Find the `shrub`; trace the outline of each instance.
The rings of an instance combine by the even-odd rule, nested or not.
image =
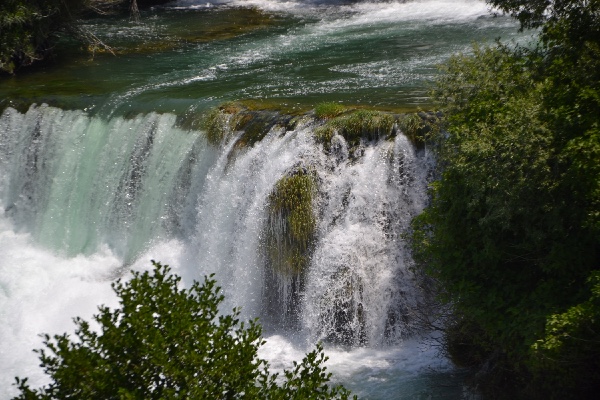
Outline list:
[[[600,385],[596,355],[600,353],[600,337],[597,325],[588,322],[598,316],[598,298],[589,295],[586,279],[597,274],[600,263],[600,162],[597,44],[589,40],[589,52],[572,52],[569,42],[563,42],[561,51],[554,47],[533,49],[511,48],[501,45],[488,48],[475,48],[473,55],[451,57],[437,81],[434,95],[442,107],[446,130],[433,137],[440,177],[432,186],[430,203],[414,222],[413,249],[415,259],[438,281],[448,294],[447,299],[460,315],[466,315],[476,330],[460,327],[459,331],[478,336],[470,341],[476,343],[489,342],[490,359],[481,359],[481,371],[493,369],[496,381],[506,391],[509,384],[526,398],[579,398],[593,397]],[[500,386],[490,387],[490,392],[497,392]],[[560,371],[567,365],[571,373]],[[578,339],[565,339],[565,334]]]
[[[329,387],[327,383],[330,377],[323,364],[326,359],[319,345],[291,370],[284,372],[284,380],[279,384],[277,374],[269,374],[267,362],[257,357],[257,350],[263,343],[260,326],[254,319],[246,324],[239,321],[239,308],[228,315],[219,315],[218,308],[223,299],[213,277],[205,277],[203,283],[196,282],[188,289],[179,289],[180,278],[171,274],[169,267],[153,262],[153,272],[133,273],[133,278],[126,282],[119,280],[112,286],[120,300],[120,307],[114,310],[101,306],[94,320],[101,328],[97,331],[92,329],[89,323],[80,318],[74,320],[77,327],[74,341],[66,334],[51,336],[44,334],[46,348],[38,350],[42,368],[53,380],[48,386],[33,391],[27,384],[27,379],[16,379],[20,394],[16,399],[168,399],[182,398],[203,399],[328,399],[332,398],[347,399],[350,393],[341,387]]]

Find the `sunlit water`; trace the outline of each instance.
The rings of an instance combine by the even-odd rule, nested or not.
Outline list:
[[[402,134],[391,140],[365,144],[358,159],[353,159],[340,136],[334,154],[327,154],[312,136],[314,125],[310,120],[301,121],[293,131],[272,130],[262,141],[244,151],[233,153],[235,137],[220,147],[209,146],[200,131],[181,128],[180,118],[201,112],[226,101],[251,99],[290,110],[310,108],[322,100],[394,110],[428,108],[427,84],[436,73],[436,65],[454,52],[469,51],[472,42],[490,42],[497,37],[527,40],[506,17],[491,18],[487,5],[479,1],[349,2],[241,1],[210,3],[187,0],[143,13],[142,24],[115,20],[101,30],[98,20],[87,23],[103,40],[114,45],[118,55],[97,54],[94,58],[68,57],[55,67],[0,80],[0,94],[6,107],[0,121],[0,399],[14,396],[14,376],[28,377],[34,386],[47,382],[31,349],[41,346],[40,332],[59,333],[71,330],[73,316],[91,317],[99,304],[116,305],[109,283],[129,269],[147,269],[151,258],[169,264],[188,283],[214,271],[226,297],[224,311],[242,305],[244,318],[263,318],[268,343],[259,352],[276,371],[288,367],[320,340],[331,338],[341,323],[333,310],[345,306],[351,316],[342,322],[349,335],[343,346],[328,339],[326,349],[334,382],[344,383],[361,397],[374,399],[465,398],[460,372],[437,353],[434,340],[425,340],[411,315],[417,311],[419,300],[402,234],[426,202],[426,178],[433,162],[426,149],[416,150]],[[272,304],[265,300],[266,282],[261,249],[269,194],[281,177],[299,167],[317,171],[320,193],[314,205],[318,217],[317,240],[293,327],[284,329],[272,322]],[[52,105],[30,107],[31,103]]]
[[[190,108],[200,109],[227,101],[251,98],[285,103],[292,107],[298,105],[311,106],[320,101],[329,100],[391,108],[427,106],[428,81],[437,73],[436,65],[455,52],[468,52],[474,42],[490,43],[498,37],[508,40],[521,38],[514,22],[506,17],[492,17],[486,4],[480,1],[423,0],[400,2],[355,2],[344,5],[295,1],[238,1],[226,2],[231,6],[253,7],[252,11],[203,3],[199,5],[184,6],[189,0],[177,6],[145,12],[141,24],[120,20],[88,23],[89,28],[107,43],[112,44],[119,56],[101,53],[60,60],[56,68],[33,74],[24,74],[1,82],[0,95],[26,101],[44,101],[61,106],[113,113],[131,113],[157,111],[182,113]]]

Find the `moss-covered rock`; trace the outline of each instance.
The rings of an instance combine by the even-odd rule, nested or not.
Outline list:
[[[247,108],[244,104],[237,102],[228,102],[208,112],[201,117],[201,123],[198,123],[198,116],[193,111],[178,121],[179,126],[189,129],[199,126],[204,132],[209,143],[215,146],[219,145],[235,132],[242,132],[233,147],[233,153],[255,144],[263,139],[272,128],[277,126],[287,130],[294,129],[300,117],[281,113],[275,110],[255,110]]]
[[[202,124],[203,131],[208,142],[210,144],[214,146],[219,146],[229,135],[231,133],[230,122],[232,115],[225,112],[219,108],[215,108],[208,112],[204,117]]]
[[[395,122],[395,117],[391,114],[378,111],[361,109],[348,113],[343,114],[329,120],[323,125],[317,128],[314,133],[316,140],[327,147],[336,132],[345,138],[351,147],[359,144],[361,139],[368,140],[377,140],[393,133],[393,129]]]
[[[266,230],[266,255],[269,266],[277,273],[285,275],[298,275],[303,272],[309,260],[311,246],[315,236],[316,220],[313,210],[313,202],[316,191],[316,184],[314,175],[303,169],[299,169],[283,177],[278,181],[269,198],[268,219]]]
[[[416,113],[412,113],[401,116],[398,120],[398,127],[400,131],[410,139],[413,143],[422,142],[423,140],[422,131],[425,125],[423,119]]]
[[[424,146],[428,141],[431,142],[432,136],[438,133],[440,128],[440,121],[441,115],[433,112],[419,112],[417,113],[412,113],[404,114],[399,117],[397,122],[400,133],[401,132],[408,137],[415,146],[420,147]]]
[[[236,149],[248,147],[263,139],[266,134],[276,125],[288,130],[289,124],[293,117],[288,115],[283,115],[274,111],[258,111],[244,110],[236,114],[234,121],[234,130],[244,132],[235,145]]]

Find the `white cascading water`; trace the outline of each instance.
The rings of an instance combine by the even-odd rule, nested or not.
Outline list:
[[[412,315],[419,299],[402,235],[412,218],[424,207],[426,179],[431,162],[425,150],[417,151],[401,133],[393,139],[364,144],[350,151],[342,137],[336,135],[329,154],[313,139],[314,121],[306,117],[291,131],[275,126],[261,141],[245,149],[234,146],[238,131],[219,148],[209,146],[201,132],[178,129],[174,114],[147,114],[128,119],[117,117],[107,121],[80,111],[66,111],[46,106],[33,106],[24,114],[8,107],[0,119],[0,345],[0,399],[14,394],[14,376],[29,376],[33,386],[46,382],[31,351],[41,345],[40,333],[60,333],[72,330],[71,318],[78,315],[89,320],[98,304],[116,304],[109,283],[130,268],[147,269],[151,258],[168,264],[188,282],[214,272],[225,295],[224,311],[241,305],[244,318],[263,318],[268,341],[261,353],[275,369],[286,367],[319,339],[327,342],[335,380],[354,379],[352,373],[364,373],[364,368],[399,370],[399,375],[436,363],[447,368],[447,361],[432,361],[434,351],[419,353],[409,339],[416,333]],[[279,179],[299,168],[315,171],[318,185],[314,208],[317,225],[316,239],[300,294],[295,297],[281,294],[298,302],[293,329],[268,324],[271,305],[266,299],[263,243],[269,197]],[[283,292],[293,290],[284,279],[277,289]]]
[[[97,118],[90,118],[82,111],[65,111],[47,106],[33,107],[24,115],[9,107],[0,121],[0,155],[1,181],[0,192],[5,212],[19,229],[32,233],[38,243],[66,256],[95,253],[100,245],[106,244],[128,263],[148,244],[149,239],[156,239],[177,231],[170,223],[184,224],[189,220],[185,202],[190,186],[201,185],[213,152],[207,148],[201,135],[184,132],[174,128],[175,116],[166,114],[151,114],[130,119],[115,118],[107,122]],[[191,185],[189,175],[197,170],[195,184]]]
[[[417,305],[418,294],[410,269],[410,258],[400,235],[408,229],[411,219],[424,207],[426,175],[430,167],[429,160],[422,153],[418,158],[413,147],[404,135],[399,134],[393,142],[384,141],[358,150],[362,155],[356,160],[349,160],[346,144],[340,136],[333,137],[340,143],[336,160],[329,168],[322,168],[324,200],[319,206],[321,213],[318,242],[308,275],[304,308],[304,323],[312,333],[319,332],[319,338],[332,337],[352,345],[367,344],[378,345],[388,341],[393,342],[414,333],[412,315]]]

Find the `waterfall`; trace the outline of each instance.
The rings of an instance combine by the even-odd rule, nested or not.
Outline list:
[[[321,207],[322,216],[319,229],[319,239],[309,272],[304,311],[304,322],[314,332],[320,332],[321,337],[329,337],[353,344],[379,344],[387,340],[393,341],[411,335],[414,327],[411,314],[416,309],[419,294],[415,289],[414,277],[409,268],[411,261],[402,238],[412,218],[424,206],[425,192],[424,184],[429,165],[427,157],[418,156],[405,136],[399,134],[393,143],[384,141],[360,150],[363,154],[353,162],[344,157],[339,158],[332,170],[323,170],[325,198]]]
[[[267,123],[263,138],[252,145],[244,138],[245,131],[232,129],[220,144],[210,144],[202,132],[182,129],[175,115],[154,113],[106,120],[86,113],[33,105],[25,114],[8,107],[0,118],[0,270],[0,354],[12,359],[1,372],[0,386],[9,386],[15,373],[33,375],[33,383],[44,379],[34,373],[35,355],[23,353],[40,346],[34,335],[53,329],[52,334],[69,330],[68,319],[78,314],[87,319],[99,303],[115,304],[107,284],[130,268],[148,268],[150,257],[169,264],[188,282],[214,272],[225,296],[224,312],[241,305],[244,318],[260,317],[268,335],[299,335],[312,344],[319,339],[335,345],[375,347],[401,343],[416,332],[413,314],[420,298],[403,238],[412,217],[423,208],[426,197],[426,178],[432,163],[425,149],[418,150],[400,133],[392,137],[351,146],[338,134],[327,149],[313,137],[318,122],[309,117],[297,117],[289,124]],[[300,174],[310,178],[309,217],[312,234],[300,248],[303,268],[296,271],[277,270],[268,246],[282,246],[284,239],[268,240],[268,235],[285,235],[292,228],[282,214],[272,214],[275,191],[282,179]]]
[[[38,243],[61,254],[69,256],[95,253],[101,244],[106,244],[127,263],[133,260],[150,240],[185,232],[194,206],[186,203],[189,191],[198,186],[211,160],[202,136],[177,129],[174,125],[176,116],[165,114],[150,114],[129,119],[115,118],[107,122],[97,118],[92,118],[80,111],[66,111],[46,106],[32,106],[24,115],[9,107],[3,115],[0,124],[0,164],[1,174],[0,193],[5,212],[19,228],[32,233]]]

